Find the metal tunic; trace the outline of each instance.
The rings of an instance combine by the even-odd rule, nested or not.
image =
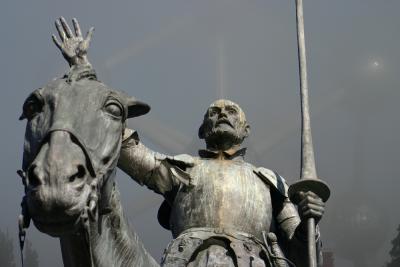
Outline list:
[[[121,150],[118,166],[139,183],[164,196],[165,200],[159,211],[159,221],[163,227],[171,230],[174,238],[166,252],[162,266],[185,266],[194,257],[198,260],[204,260],[192,254],[194,250],[203,249],[205,238],[195,238],[191,235],[198,235],[205,231],[210,232],[210,236],[221,237],[234,236],[244,234],[262,240],[262,231],[270,231],[274,228],[284,246],[284,254],[299,266],[307,266],[305,238],[296,231],[300,222],[296,208],[287,197],[287,186],[282,177],[270,170],[263,168],[257,168],[250,164],[243,161],[244,151],[225,151],[221,154],[210,151],[200,157],[194,157],[187,155],[168,156],[151,151],[140,142],[138,136],[135,132],[131,131],[125,135]],[[245,257],[238,248],[235,252],[235,257],[249,262],[256,258],[250,254]],[[214,250],[207,249],[205,253],[213,259],[217,258],[221,260]],[[187,251],[180,242],[194,242]],[[234,237],[232,243],[238,242],[244,245],[253,238],[243,242]],[[319,253],[321,244],[318,233],[316,243]],[[254,263],[242,263],[238,266],[255,266]],[[283,266],[278,263],[271,266]],[[177,260],[183,264],[178,265]]]
[[[214,159],[196,159],[193,167],[186,170],[190,177],[191,185],[186,185],[182,184],[179,188],[172,206],[170,221],[171,230],[175,238],[182,232],[191,228],[200,227],[207,227],[230,231],[233,230],[250,234],[262,240],[262,231],[269,230],[270,228],[272,216],[272,209],[270,191],[269,185],[263,182],[254,172],[254,167],[250,164],[245,162],[238,158],[234,160]]]

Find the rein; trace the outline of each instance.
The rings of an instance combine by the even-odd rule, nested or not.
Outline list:
[[[18,218],[18,228],[19,230],[18,235],[20,254],[21,262],[21,266],[24,267],[24,263],[23,250],[26,237],[26,229],[29,227],[31,218],[28,212],[26,200],[26,195],[24,195],[21,204],[21,213]],[[17,173],[21,178],[24,185],[25,190],[26,192],[26,174],[22,170],[18,170]]]
[[[98,198],[97,181],[96,176],[91,183],[91,188],[92,192],[88,195],[87,205],[80,215],[81,223],[83,227],[87,244],[89,248],[89,253],[91,265],[90,267],[94,267],[93,255],[92,250],[90,243],[90,232],[89,217],[93,220],[95,219],[96,203]],[[21,204],[21,213],[18,218],[18,227],[19,231],[18,235],[19,243],[20,254],[21,266],[24,267],[24,259],[23,250],[26,238],[26,231],[29,227],[31,218],[28,211],[27,206],[26,199],[26,195],[24,195]],[[21,170],[17,170],[17,174],[21,177],[26,191],[26,180],[27,178],[25,172]]]

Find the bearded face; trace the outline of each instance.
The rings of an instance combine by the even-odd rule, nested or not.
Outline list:
[[[250,128],[246,121],[244,113],[236,103],[228,100],[216,100],[208,109],[204,117],[203,123],[199,130],[199,137],[206,140],[207,148],[225,150],[235,146],[239,145],[243,142],[244,138],[248,136]]]

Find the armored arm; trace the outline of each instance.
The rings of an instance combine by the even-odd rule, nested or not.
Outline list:
[[[307,235],[306,217],[312,215],[319,214],[319,219],[321,218],[323,211],[323,202],[312,198],[314,197],[308,193],[301,196],[302,200],[297,208],[291,201],[288,196],[288,186],[285,180],[277,173],[265,168],[256,168],[255,173],[264,181],[270,185],[273,210],[276,232],[280,244],[285,255],[288,258],[298,266],[308,266]],[[318,266],[322,266],[322,256],[320,236],[318,226],[316,227],[316,246],[317,250]],[[306,201],[311,197],[312,201]],[[303,215],[299,216],[299,211]]]
[[[286,197],[282,200],[272,200],[279,203],[275,203],[274,208],[277,209],[276,221],[280,236],[283,237],[283,244],[286,256],[298,266],[308,266],[307,236],[306,227],[302,221],[294,204]],[[322,245],[318,225],[316,228],[316,238],[317,258],[318,266],[322,266]]]
[[[118,163],[118,167],[130,176],[134,180],[140,184],[145,185],[150,189],[158,193],[163,195],[171,190],[180,183],[182,179],[178,175],[179,170],[172,161],[173,158],[153,151],[148,148],[140,142],[137,132],[127,128],[124,133],[120,156]]]

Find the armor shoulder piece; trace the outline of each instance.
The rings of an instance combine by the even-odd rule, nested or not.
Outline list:
[[[187,169],[194,166],[195,164],[195,158],[189,155],[185,154],[181,154],[172,157],[168,155],[165,159],[168,164],[168,168],[171,173],[171,175],[178,179],[179,181],[187,186],[193,186],[192,182],[193,182],[191,178],[189,172],[188,174]]]
[[[194,157],[187,154],[179,154],[181,155],[172,156],[174,157],[169,157],[170,160],[179,163],[183,164],[189,167],[191,167],[193,166],[195,162],[195,158]]]
[[[175,165],[179,167],[184,170],[189,167],[190,167],[194,166],[195,162],[195,158],[194,157],[187,154],[181,154],[172,157],[170,156],[167,157],[167,160],[173,165]]]
[[[134,141],[139,141],[139,137],[137,132],[134,130],[129,128],[125,128],[124,131],[122,139],[122,142],[125,142],[127,139],[132,138],[136,140]]]
[[[288,196],[288,186],[284,178],[277,173],[271,170],[261,167],[254,169],[254,173],[262,179],[262,180],[270,185],[280,193],[283,197],[287,198]]]

